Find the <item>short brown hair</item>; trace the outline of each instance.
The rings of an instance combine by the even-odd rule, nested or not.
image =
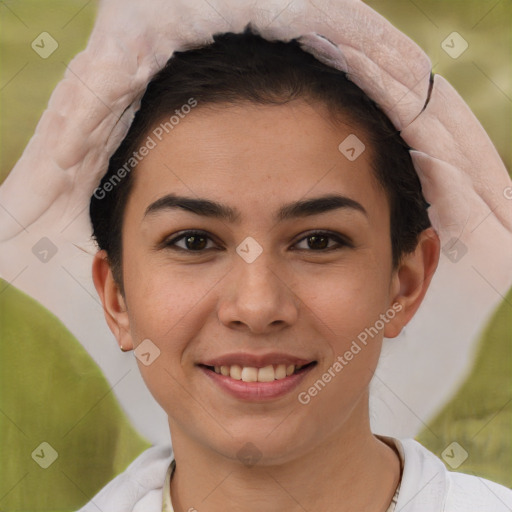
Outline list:
[[[431,225],[426,211],[428,204],[423,197],[420,182],[413,165],[408,146],[385,114],[344,72],[324,64],[302,49],[296,38],[288,42],[265,40],[249,24],[242,33],[224,33],[215,35],[211,44],[174,53],[166,64],[151,80],[141,101],[141,105],[126,136],[109,162],[108,170],[101,183],[100,188],[125,164],[152,127],[194,97],[201,105],[235,103],[249,101],[258,104],[282,104],[300,98],[316,100],[325,104],[334,118],[339,114],[347,117],[365,131],[373,150],[373,171],[388,197],[390,208],[391,242],[394,268],[399,263],[401,256],[414,250],[420,233]],[[121,272],[122,256],[121,234],[125,207],[133,181],[130,172],[103,197],[91,196],[90,215],[93,227],[93,235],[100,249],[106,250],[116,281],[122,286]]]

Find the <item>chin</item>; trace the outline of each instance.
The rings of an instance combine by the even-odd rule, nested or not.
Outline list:
[[[272,417],[262,421],[256,421],[250,418],[235,425],[231,424],[228,430],[233,436],[229,438],[224,437],[220,440],[212,440],[211,446],[214,450],[230,459],[239,460],[246,465],[252,465],[256,464],[267,466],[284,464],[302,455],[309,445],[315,444],[313,440],[307,436],[303,428],[296,428],[289,424],[284,427],[283,417],[277,418]]]

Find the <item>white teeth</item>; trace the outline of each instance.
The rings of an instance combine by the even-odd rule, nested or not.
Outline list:
[[[274,369],[272,365],[271,365],[258,369],[257,380],[260,382],[271,382],[276,379],[275,378],[275,373]]]
[[[242,380],[242,381],[247,382],[254,382],[258,381],[258,369],[253,367],[243,367],[241,374]]]
[[[241,380],[245,382],[270,382],[283,379],[291,375],[303,366],[279,364],[277,365],[268,365],[262,368],[248,367],[243,367],[239,365],[233,365],[229,366],[225,365],[221,366],[214,366],[215,373],[220,374],[224,376],[228,376],[233,379],[237,380]]]
[[[230,368],[230,377],[233,379],[237,380],[241,380],[242,378],[242,367],[241,367],[237,365],[232,365]]]
[[[275,370],[275,379],[279,380],[284,378],[287,376],[286,371],[286,365],[282,364],[281,364],[277,366]]]

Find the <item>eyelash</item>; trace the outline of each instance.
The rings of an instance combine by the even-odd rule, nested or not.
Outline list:
[[[329,238],[335,240],[339,246],[330,247],[323,249],[294,249],[310,252],[324,253],[340,249],[344,247],[353,247],[353,244],[346,238],[328,231],[313,231],[308,233],[296,242],[295,245],[313,236],[319,236]],[[207,232],[199,230],[189,230],[171,239],[164,241],[162,245],[166,248],[191,253],[196,253],[198,254],[215,248],[209,248],[198,250],[193,250],[177,246],[176,243],[190,236],[201,236],[213,241]]]

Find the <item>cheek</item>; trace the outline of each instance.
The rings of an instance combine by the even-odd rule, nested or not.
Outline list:
[[[333,267],[327,272],[323,271],[296,281],[302,285],[296,285],[296,292],[302,299],[305,305],[304,312],[310,314],[316,328],[319,332],[319,341],[321,356],[318,378],[327,380],[329,384],[325,386],[321,383],[313,384],[314,388],[310,388],[301,390],[315,403],[314,407],[322,408],[330,408],[332,403],[339,403],[341,412],[351,408],[356,397],[360,397],[369,384],[379,359],[384,330],[379,317],[386,311],[388,300],[389,275],[385,272],[385,267],[377,262],[370,264],[371,258],[361,258],[360,263]]]
[[[200,333],[204,332],[204,325],[215,310],[213,300],[217,284],[225,273],[220,269],[200,270],[196,267],[189,266],[181,269],[170,265],[154,264],[134,256],[126,259],[125,270],[126,274],[125,287],[130,323],[130,329],[135,348],[144,340],[149,339],[157,348],[158,357],[150,365],[145,365],[142,359],[137,361],[140,372],[147,386],[156,400],[166,411],[178,409],[186,412],[185,404],[190,397],[183,387],[183,383],[188,381],[189,375],[188,371]]]
[[[321,428],[327,432],[343,421],[347,413],[363,395],[367,389],[379,360],[384,330],[380,315],[386,313],[388,277],[380,266],[366,265],[360,267],[353,265],[346,268],[338,268],[324,274],[320,273],[314,278],[304,280],[302,288],[297,287],[297,294],[302,296],[306,314],[310,314],[316,330],[320,333],[318,342],[322,356],[319,362],[319,369],[316,379],[300,390],[299,403],[307,405],[306,411],[312,411],[330,418]],[[337,404],[334,411],[332,404]]]
[[[125,273],[125,288],[130,318],[131,330],[136,346],[141,339],[149,338],[166,350],[179,351],[187,339],[187,330],[193,326],[199,328],[198,318],[204,317],[204,310],[208,297],[222,277],[221,269],[212,268],[208,271],[190,266],[179,267],[163,263],[155,263],[135,256],[126,260]]]
[[[387,306],[388,297],[389,277],[382,265],[377,262],[372,262],[370,258],[354,258],[354,260],[346,263],[333,265],[314,271],[296,271],[293,280],[293,290],[305,305],[305,312],[310,311],[318,326],[323,326],[322,333],[336,351],[341,350],[362,332],[366,328],[372,326]]]

